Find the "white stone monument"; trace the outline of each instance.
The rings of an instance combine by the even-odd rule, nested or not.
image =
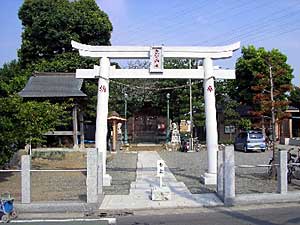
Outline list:
[[[165,168],[166,166],[164,161],[162,160],[157,160],[157,172],[156,176],[159,177],[159,187],[152,187],[151,190],[151,199],[154,201],[159,201],[170,200],[171,198],[171,191],[169,187],[165,185],[163,185],[163,178],[165,174]]]
[[[172,128],[171,143],[174,144],[180,144],[181,140],[180,139],[180,134],[177,128],[177,124],[176,123],[172,123]]]
[[[220,69],[213,66],[213,59],[231,58],[234,51],[240,48],[240,42],[225,46],[207,47],[185,46],[176,47],[168,46],[156,46],[152,47],[142,46],[95,46],[87,45],[72,41],[72,47],[79,50],[81,56],[100,58],[100,66],[95,65],[93,69],[76,69],[76,78],[98,78],[98,97],[97,110],[96,133],[96,147],[98,151],[103,153],[103,161],[98,164],[103,166],[103,181],[104,185],[109,185],[111,177],[106,172],[106,142],[107,122],[109,87],[109,79],[120,78],[129,79],[127,78],[164,79],[204,79],[205,110],[206,118],[206,138],[208,157],[208,171],[204,174],[203,179],[205,184],[216,184],[217,160],[218,140],[216,114],[214,79],[235,79],[235,70]],[[164,58],[178,58],[203,59],[203,66],[200,66],[196,69],[163,69],[163,62]],[[150,59],[150,69],[116,69],[116,67],[110,65],[110,59]]]

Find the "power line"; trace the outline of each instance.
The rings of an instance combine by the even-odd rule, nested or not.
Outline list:
[[[178,33],[178,29],[183,26],[188,27],[193,27],[188,25],[194,25],[194,21],[188,22],[190,23],[186,23],[183,21],[179,23],[174,23],[166,29],[159,33],[159,35],[160,33],[163,37],[165,33],[170,36],[171,33],[171,36],[173,32],[176,32],[176,34]],[[235,5],[229,8],[222,8],[222,10],[219,10],[212,14],[204,14],[207,15],[202,18],[209,20],[212,15],[216,15],[213,17],[215,17],[219,14],[225,14],[224,12],[230,11],[230,9],[240,9],[244,7],[246,5],[243,3],[239,5]],[[224,17],[219,19],[223,21],[225,20],[222,18],[231,18],[227,16]],[[251,1],[247,1],[248,4],[251,4]],[[160,40],[166,40],[166,38],[164,39],[157,39]],[[155,37],[155,34],[154,36],[152,35],[151,37]],[[147,36],[148,38],[149,39],[149,36]],[[196,13],[199,14],[199,12]],[[208,23],[207,25],[209,25]],[[177,35],[176,36],[177,38]]]
[[[216,39],[225,37],[229,35],[235,34],[245,30],[246,31],[250,28],[254,27],[257,28],[259,24],[261,27],[263,21],[266,25],[267,22],[276,21],[284,17],[289,16],[290,16],[290,12],[289,12],[278,18],[274,19],[268,19],[270,18],[270,14],[268,14],[256,19],[257,20],[250,22],[252,23],[244,24],[234,29],[232,29],[222,33],[209,38],[209,39],[204,40],[202,43],[206,43],[210,41],[211,40],[216,40]],[[279,9],[281,10],[273,11],[271,13],[272,15],[276,15],[281,14],[284,12],[289,11],[291,10],[289,9],[284,9],[286,10]],[[248,13],[250,12],[252,11],[248,11]],[[244,10],[243,12],[240,13],[244,13]],[[276,9],[278,9],[277,6]],[[267,6],[266,4],[265,6]]]
[[[247,1],[246,4],[242,3],[241,5],[233,6],[229,8],[223,8],[225,9],[220,11],[220,10],[213,14],[205,14],[208,16],[204,17],[204,20],[209,20],[209,23],[206,23],[207,28],[208,27],[211,27],[211,25],[215,26],[218,23],[226,21],[226,20],[232,18],[228,16],[225,16],[217,19],[214,19],[215,18],[220,14],[221,15],[226,14],[223,12],[233,12],[232,10],[236,9],[240,9],[244,7],[246,5],[250,5],[254,2],[252,1]],[[191,33],[186,32],[180,37],[185,36],[191,36]],[[194,26],[187,26],[187,29],[194,29]],[[243,11],[238,11],[238,13],[234,15],[237,15],[243,13]],[[167,39],[168,38],[164,38],[163,41],[166,41]],[[212,20],[209,19],[212,18],[213,18]],[[255,0],[254,3],[256,3]],[[265,6],[265,3],[264,4]]]
[[[169,22],[167,26],[164,29],[160,26],[158,26],[153,29],[149,31],[148,29],[147,34],[147,39],[143,39],[139,41],[142,42],[150,40],[148,39],[154,40],[161,41],[161,39],[154,38],[158,35],[162,35],[163,36],[166,34],[171,34],[175,32],[177,34],[180,27],[184,26],[189,27],[187,26],[194,23],[194,21],[189,22],[191,23],[186,23],[183,19],[184,16],[189,15],[190,17],[189,19],[196,16],[200,14],[199,8],[193,8],[195,9],[184,13],[181,13],[180,16],[182,19],[182,21],[180,22],[174,22],[168,18],[167,18]],[[128,40],[129,44],[131,41],[135,41],[136,43],[136,39],[133,38],[129,38]],[[223,14],[222,13],[227,10],[220,10],[216,12]],[[203,18],[207,18],[210,16],[207,16]],[[153,27],[152,25],[151,29]]]
[[[190,7],[183,9],[185,10],[177,11],[175,14],[171,15],[171,16],[164,13],[162,13],[162,15],[158,17],[152,16],[150,20],[149,18],[149,23],[150,21],[152,25],[158,23],[156,22],[165,21],[171,21],[179,16],[186,15],[198,9],[197,6],[199,5],[199,1],[198,3],[197,0],[195,5],[192,4],[188,5]],[[132,33],[131,39],[135,37],[135,36],[139,34],[138,31],[144,31],[145,29],[145,27],[152,27],[154,26],[148,26],[147,19],[145,24],[145,21],[143,24],[139,24],[136,29],[131,27],[129,27],[129,29],[125,31],[119,32],[122,34]],[[208,0],[203,0],[201,3],[210,1]],[[185,1],[181,6],[186,5]],[[157,30],[154,25],[155,30],[153,31]],[[196,9],[194,10],[189,10],[191,9]],[[171,9],[174,10],[174,8]],[[130,38],[129,41],[130,43]],[[178,8],[180,8],[179,6]]]
[[[230,42],[238,39],[242,39],[247,38],[246,40],[250,38],[250,37],[254,38],[258,36],[265,35],[264,32],[265,33],[269,32],[273,32],[278,30],[278,27],[286,27],[284,26],[289,25],[295,20],[290,21],[290,19],[293,17],[290,17],[286,20],[282,20],[282,22],[277,24],[271,23],[266,23],[261,25],[263,26],[255,27],[253,28],[255,29],[251,29],[248,31],[240,34],[228,39],[225,39],[224,42]],[[298,23],[299,18],[295,18],[298,20],[296,20]],[[262,33],[263,31],[264,33]]]
[[[141,90],[154,91],[158,91],[156,92],[163,91],[172,90],[176,89],[180,89],[184,88],[189,87],[190,84],[178,85],[179,86],[165,87],[160,88],[158,87],[149,87],[133,85],[128,84],[118,81],[110,79],[110,82],[114,83],[123,87],[125,87],[129,89]],[[202,81],[196,81],[191,83],[193,84],[191,85],[196,85],[202,83]],[[101,78],[103,78],[102,76]]]

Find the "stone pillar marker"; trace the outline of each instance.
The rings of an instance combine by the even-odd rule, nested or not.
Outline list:
[[[88,149],[87,156],[87,178],[86,182],[87,188],[87,203],[97,203],[98,201],[98,196],[103,193],[98,193],[98,176],[97,178],[98,170],[97,172],[98,165],[98,154],[96,149]]]
[[[106,173],[106,162],[107,140],[107,124],[108,110],[109,88],[109,76],[110,62],[107,57],[100,58],[100,69],[99,74],[100,76],[98,82],[97,106],[96,127],[96,136],[95,134],[96,149],[98,150],[98,154],[102,153],[102,162],[98,161],[98,165],[98,166],[102,166],[103,176],[103,186],[110,186],[111,182],[111,176]],[[100,158],[98,155],[98,160],[100,160]]]
[[[287,152],[286,150],[282,150],[278,152],[279,156],[279,165],[277,168],[278,179],[277,180],[277,192],[281,194],[286,194],[288,190],[287,177],[287,171],[288,173],[287,166]]]
[[[78,149],[78,114],[77,116],[78,112],[78,107],[76,103],[73,108],[72,114],[73,120],[73,144],[74,142],[73,148]]]
[[[219,198],[223,199],[224,197],[224,151],[218,151],[217,154],[217,193],[219,197]]]
[[[31,202],[31,178],[30,174],[31,162],[30,163],[31,157],[28,155],[23,155],[21,159],[21,203],[26,204],[32,203]]]
[[[235,173],[234,154],[234,150],[233,146],[227,146],[225,147],[224,158],[224,195],[223,193],[224,199],[224,204],[228,206],[233,205],[235,196]]]
[[[208,157],[208,171],[202,177],[204,184],[217,184],[217,179],[216,175],[217,171],[217,160],[218,142],[217,123],[216,116],[215,93],[213,70],[213,62],[211,58],[205,58],[203,63],[204,71],[204,93],[205,107],[206,123],[205,121],[206,129],[206,141]]]

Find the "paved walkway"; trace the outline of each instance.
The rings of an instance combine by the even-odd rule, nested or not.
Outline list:
[[[223,204],[214,193],[198,194],[191,194],[183,182],[178,182],[174,176],[166,166],[165,170],[165,174],[162,182],[169,187],[172,193],[171,200],[163,201],[153,201],[150,199],[151,193],[151,188],[159,186],[159,179],[156,175],[156,166],[157,160],[161,160],[161,159],[158,153],[153,151],[148,151],[146,152],[139,152],[138,155],[136,181],[131,183],[131,186],[129,195],[106,195],[100,207],[100,210],[126,210],[149,209],[169,208],[192,207],[215,206]]]

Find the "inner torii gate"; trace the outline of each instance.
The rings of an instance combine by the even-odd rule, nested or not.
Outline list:
[[[212,60],[232,57],[234,51],[240,48],[240,42],[225,46],[207,47],[193,47],[187,46],[181,47],[159,46],[146,47],[142,46],[95,46],[87,45],[72,41],[72,47],[79,50],[81,56],[100,58],[100,66],[95,65],[93,69],[76,69],[76,78],[98,78],[97,114],[96,123],[96,135],[95,140],[98,153],[102,155],[102,160],[98,160],[98,166],[100,172],[98,174],[98,184],[103,184],[103,186],[110,186],[111,178],[106,172],[106,145],[107,125],[109,90],[109,79],[116,78],[138,78],[151,79],[155,78],[160,79],[204,79],[204,92],[205,104],[206,126],[206,141],[208,153],[208,170],[202,177],[205,184],[216,184],[217,161],[218,141],[216,112],[214,79],[235,79],[235,70],[214,68]],[[180,58],[203,59],[203,66],[200,66],[196,69],[163,69],[163,62],[164,58]],[[116,69],[116,67],[110,65],[110,59],[150,59],[150,69]],[[100,175],[101,171],[103,174],[103,181]]]

